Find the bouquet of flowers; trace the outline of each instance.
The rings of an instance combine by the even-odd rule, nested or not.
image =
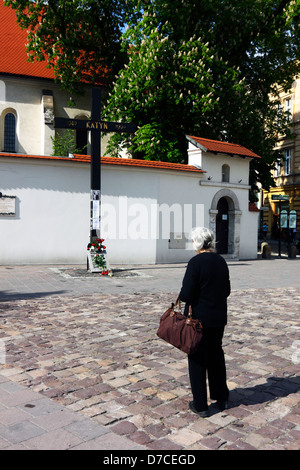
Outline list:
[[[87,249],[91,251],[93,251],[97,253],[102,253],[105,251],[106,247],[106,246],[103,245],[104,239],[95,239],[93,242],[89,243]]]
[[[105,257],[103,253],[106,253],[106,247],[107,246],[103,245],[104,239],[95,239],[93,242],[89,243],[87,249],[95,253],[94,260],[93,258],[94,263],[102,269],[101,275],[109,275],[109,270],[107,269],[107,265]]]

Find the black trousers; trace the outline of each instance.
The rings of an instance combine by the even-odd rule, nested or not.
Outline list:
[[[206,378],[208,378],[210,397],[212,400],[223,401],[227,401],[229,396],[229,391],[226,382],[226,370],[224,354],[222,346],[222,340],[224,332],[224,327],[217,328],[203,327],[203,336],[199,348],[196,353],[192,355],[188,355],[189,374],[194,405],[197,411],[203,411],[208,408],[207,401],[207,389]]]

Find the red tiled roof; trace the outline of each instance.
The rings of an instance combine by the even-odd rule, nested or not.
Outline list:
[[[236,144],[220,141],[191,136],[188,135],[187,137],[189,141],[195,141],[191,143],[195,143],[202,147],[205,151],[223,153],[245,157],[261,158],[253,152],[242,146],[238,144]]]
[[[167,162],[153,161],[134,159],[121,158],[109,157],[102,157],[102,163],[112,165],[131,166],[147,168],[152,168],[183,171],[202,173],[206,172],[189,165],[176,163]]]
[[[171,171],[180,171],[202,173],[206,172],[190,165],[167,162],[151,161],[144,160],[110,157],[101,157],[101,163],[105,165],[110,165],[129,166],[145,168],[150,168],[163,169]],[[74,158],[62,157],[57,157],[37,155],[16,154],[6,153],[0,153],[0,157],[32,159],[59,161],[90,163],[90,156],[82,155],[74,155]]]
[[[41,78],[54,79],[53,69],[47,69],[47,61],[41,62],[27,62],[28,57],[26,49],[27,35],[26,30],[22,30],[20,26],[17,24],[15,11],[8,7],[4,6],[3,0],[0,3],[0,18],[1,22],[0,33],[0,73],[34,77]]]

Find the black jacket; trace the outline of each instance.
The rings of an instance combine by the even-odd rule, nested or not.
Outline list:
[[[213,252],[204,252],[195,256],[189,261],[183,281],[181,290],[179,296],[181,301],[186,302],[185,313],[187,315],[189,303],[192,307],[193,317],[201,320],[203,326],[212,327],[220,327],[226,325],[227,321],[227,298],[230,293],[230,285],[229,272],[226,261],[219,255]]]

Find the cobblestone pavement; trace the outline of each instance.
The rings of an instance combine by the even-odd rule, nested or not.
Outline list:
[[[299,367],[300,358],[299,313],[300,261],[276,260],[229,263],[233,290],[229,300],[229,319],[224,339],[230,397],[229,409],[221,412],[211,402],[209,418],[203,419],[190,412],[188,406],[191,396],[185,355],[160,340],[156,335],[159,319],[164,310],[176,296],[185,269],[184,265],[160,266],[119,271],[121,276],[110,279],[93,279],[79,267],[0,267],[0,306],[2,357],[0,364],[0,449],[70,448],[172,450],[295,450],[300,448]],[[38,410],[45,399],[55,408],[50,420],[49,409],[39,414]],[[22,390],[23,399],[11,405],[9,392]],[[63,428],[65,440],[58,441],[57,432]],[[75,438],[79,433],[89,435],[89,441]],[[32,393],[37,393],[40,400],[34,402]],[[41,438],[47,429],[47,443]],[[15,430],[15,439],[9,438]]]

